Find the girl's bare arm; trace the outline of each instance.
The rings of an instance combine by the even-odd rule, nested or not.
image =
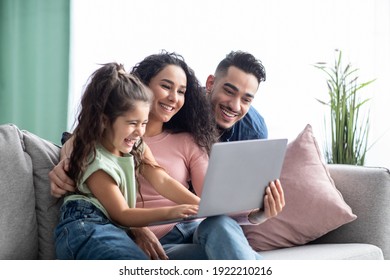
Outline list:
[[[126,201],[112,177],[102,170],[98,170],[89,177],[86,182],[89,188],[93,194],[100,202],[107,211],[111,218],[113,220],[121,225],[128,227],[139,227],[146,226],[154,222],[185,217],[189,215],[197,214],[198,205],[185,204],[171,207],[149,208],[129,208],[129,207]]]

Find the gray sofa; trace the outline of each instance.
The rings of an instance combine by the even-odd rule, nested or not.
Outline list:
[[[53,230],[56,223],[60,202],[50,195],[48,173],[58,161],[59,147],[29,132],[19,130],[15,125],[0,125],[0,259],[54,259]],[[302,260],[317,259],[339,260],[344,259],[390,259],[390,174],[387,168],[362,167],[343,165],[329,165],[331,175],[344,198],[358,217],[355,221],[349,223],[306,245],[261,252],[266,259],[298,259]]]

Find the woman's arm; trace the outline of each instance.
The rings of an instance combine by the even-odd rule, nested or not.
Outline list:
[[[171,200],[179,204],[199,204],[200,198],[194,194],[179,182],[171,177],[165,170],[159,167],[154,167],[148,164],[144,164],[142,168],[141,173],[146,180],[155,188],[158,193]],[[144,155],[148,162],[152,162],[155,166],[159,166],[158,165],[149,147],[145,143],[145,148]]]
[[[149,208],[129,208],[126,201],[112,177],[102,170],[98,170],[91,175],[86,181],[88,187],[94,195],[100,202],[107,211],[112,220],[123,226],[130,227],[143,227],[155,222],[179,218],[184,218],[189,215],[193,215],[197,213],[198,206],[196,205],[185,204],[171,207]]]

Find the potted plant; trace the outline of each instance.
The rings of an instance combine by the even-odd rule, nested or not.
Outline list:
[[[335,50],[335,60],[333,66],[329,66],[325,63],[321,62],[314,64],[315,67],[325,72],[327,76],[327,81],[329,100],[325,102],[317,99],[320,103],[330,107],[330,119],[328,119],[330,123],[330,133],[326,131],[327,124],[327,118],[325,121],[325,132],[326,136],[325,145],[325,158],[328,163],[341,164],[364,165],[366,153],[368,149],[369,119],[369,111],[363,111],[362,106],[368,102],[369,98],[361,99],[359,95],[361,89],[372,83],[374,80],[363,83],[358,83],[357,68],[352,68],[351,63],[344,67],[342,66],[342,50]]]

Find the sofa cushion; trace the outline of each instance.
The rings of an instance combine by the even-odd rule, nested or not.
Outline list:
[[[261,252],[261,254],[265,260],[383,260],[382,250],[378,247],[370,244],[350,243],[343,243],[339,244],[320,244],[299,246],[287,248],[277,249],[271,251]]]
[[[326,234],[312,242],[319,243],[345,243],[349,242],[358,243],[367,243],[375,245],[381,248],[385,259],[390,260],[390,228],[389,224],[390,218],[390,173],[389,168],[369,166],[359,166],[340,164],[329,164],[328,168],[333,179],[338,189],[343,195],[346,201],[352,208],[354,212],[358,217],[356,220]]]
[[[1,209],[0,214],[0,227],[1,231],[0,238],[0,259],[34,259],[38,258],[38,231],[35,208],[35,201],[34,196],[32,164],[30,156],[26,153],[22,134],[15,126],[7,125],[1,125],[0,129],[0,205]]]
[[[269,250],[305,244],[346,223],[353,221],[357,217],[352,212],[351,208],[347,205],[339,191],[337,190],[324,162],[319,147],[313,134],[311,125],[307,125],[304,130],[300,133],[296,139],[288,144],[280,178],[285,194],[286,205],[283,211],[277,216],[259,225],[251,225],[243,226],[244,231],[252,247],[257,251]]]
[[[58,161],[60,148],[26,131],[20,131],[15,125],[0,125],[0,205],[1,209],[0,214],[0,259],[51,259],[55,257],[54,250],[53,231],[58,219],[58,211],[59,203],[50,194],[50,184],[48,173]]]
[[[33,170],[34,190],[36,203],[35,208],[38,227],[38,242],[39,246],[38,257],[40,259],[53,259],[55,256],[53,233],[58,221],[59,208],[62,202],[62,201],[51,196],[50,191],[50,181],[48,175],[50,171],[58,162],[60,151],[59,147],[27,131],[23,131],[23,138],[26,152],[31,158]]]

